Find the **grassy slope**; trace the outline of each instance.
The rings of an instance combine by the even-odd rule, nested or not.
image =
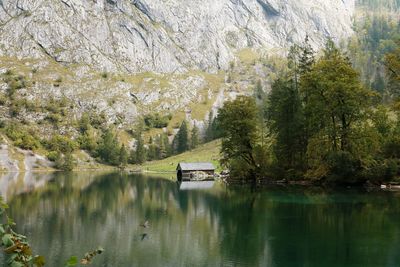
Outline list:
[[[162,160],[149,162],[146,163],[139,167],[144,171],[155,172],[174,172],[176,167],[179,162],[212,162],[217,169],[218,170],[222,170],[219,163],[221,140],[217,140],[209,143],[204,144],[193,150],[171,157]]]

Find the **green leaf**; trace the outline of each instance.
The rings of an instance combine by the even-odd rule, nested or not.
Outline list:
[[[12,240],[12,235],[8,234],[4,235],[2,238],[2,242],[5,247],[9,247],[15,244],[14,243]]]
[[[7,259],[7,261],[8,265],[6,266],[10,266],[14,261],[18,261],[16,259],[19,255],[16,253],[11,254]]]
[[[5,231],[3,225],[0,225],[0,235],[6,234],[5,233]]]
[[[66,263],[65,267],[72,267],[77,266],[78,262],[78,258],[76,256],[72,256]]]
[[[19,262],[13,261],[10,265],[10,267],[24,267],[24,265],[23,264]]]

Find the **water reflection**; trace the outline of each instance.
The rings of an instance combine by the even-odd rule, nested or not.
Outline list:
[[[182,181],[184,182],[179,182],[178,185],[180,190],[201,190],[210,189],[214,187],[215,183],[215,181],[190,181],[192,182],[186,181]]]
[[[224,188],[218,184],[208,190],[181,190],[175,182],[156,178],[148,178],[138,175],[110,174],[98,176],[90,173],[74,174],[59,173],[51,176],[37,175],[31,177],[1,178],[0,187],[2,194],[7,194],[11,215],[18,224],[18,230],[28,236],[36,252],[46,256],[49,266],[60,266],[70,255],[79,255],[100,245],[107,251],[96,260],[96,266],[280,266],[288,267],[297,266],[372,266],[397,266],[400,261],[400,196],[395,193],[369,193],[353,191],[339,192],[328,192],[316,189],[306,190],[293,188],[287,189],[271,189],[255,193],[245,189]],[[145,220],[149,220],[150,228],[144,228],[140,226]]]

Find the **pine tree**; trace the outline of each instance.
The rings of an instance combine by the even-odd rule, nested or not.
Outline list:
[[[111,129],[107,129],[104,133],[102,137],[102,139],[98,148],[98,154],[103,161],[110,164],[114,165],[118,165],[119,161],[119,155],[120,145],[119,147],[118,141],[115,135]]]
[[[121,147],[119,155],[119,165],[121,168],[125,168],[127,166],[128,160],[128,153],[124,144]]]
[[[143,141],[141,132],[137,132],[136,135],[136,148],[134,151],[134,157],[132,157],[132,160],[134,164],[143,164],[146,160],[146,149],[144,146],[144,141]]]
[[[304,163],[305,158],[306,148],[303,142],[304,129],[303,109],[299,92],[295,87],[291,78],[280,78],[273,83],[271,92],[268,99],[266,112],[267,120],[270,130],[276,137],[276,142],[274,150],[280,166],[287,170],[300,166]]]
[[[155,140],[156,152],[156,159],[163,159],[167,157],[167,145],[164,143],[165,141],[163,137],[163,134],[159,135],[157,135]]]
[[[176,137],[177,138],[176,149],[177,153],[182,153],[188,150],[189,146],[188,137],[188,130],[186,121],[183,121],[179,130]]]
[[[382,76],[380,71],[378,69],[376,72],[376,76],[372,84],[371,85],[372,89],[376,91],[381,94],[383,94],[385,89],[385,82]]]
[[[75,159],[74,158],[71,152],[67,152],[64,156],[64,161],[62,166],[62,170],[68,171],[72,171],[76,165]]]
[[[255,86],[254,91],[253,93],[255,98],[258,103],[263,101],[265,96],[265,91],[264,93],[262,85],[261,80],[258,80]]]
[[[190,147],[191,149],[195,149],[199,145],[200,141],[199,134],[199,130],[197,126],[195,125],[194,125],[191,132],[191,142]]]
[[[210,111],[208,117],[206,128],[205,135],[205,142],[209,142],[213,140],[213,133],[212,125],[214,116],[212,111]]]
[[[149,161],[156,160],[157,158],[157,148],[153,141],[153,138],[151,137],[150,136],[148,148],[147,158]]]
[[[396,50],[392,52],[387,54],[385,58],[385,62],[386,72],[389,79],[389,89],[392,95],[396,98],[400,98],[400,40],[396,42],[397,46]]]
[[[302,75],[310,71],[312,67],[315,62],[315,53],[312,47],[309,42],[309,36],[307,35],[304,42],[303,46],[301,48],[301,53],[299,61],[299,71],[301,75]]]
[[[173,147],[171,143],[170,145],[169,137],[167,133],[163,133],[161,137],[163,146],[164,146],[165,152],[165,156],[164,154],[163,158],[168,157],[172,155],[173,155]]]

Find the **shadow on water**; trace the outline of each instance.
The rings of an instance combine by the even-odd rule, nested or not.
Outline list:
[[[24,182],[7,183],[7,189],[1,182],[1,192],[8,192],[7,198],[10,205],[10,214],[18,224],[18,231],[28,236],[35,251],[48,259],[48,266],[63,266],[64,261],[72,255],[80,256],[99,245],[105,247],[105,253],[96,259],[95,266],[283,266],[287,267],[302,266],[358,266],[375,267],[380,266],[395,267],[400,261],[400,194],[384,192],[368,193],[361,191],[326,191],[321,189],[273,188],[257,191],[246,188],[228,188],[217,184],[210,188],[194,188],[182,191],[177,183],[164,179],[145,177],[141,175],[112,174],[98,175],[92,173],[68,174],[58,173],[50,177],[33,177],[29,187],[24,187]],[[141,227],[147,219],[150,227]],[[31,185],[35,180],[40,186]],[[14,188],[29,188],[20,191]]]

